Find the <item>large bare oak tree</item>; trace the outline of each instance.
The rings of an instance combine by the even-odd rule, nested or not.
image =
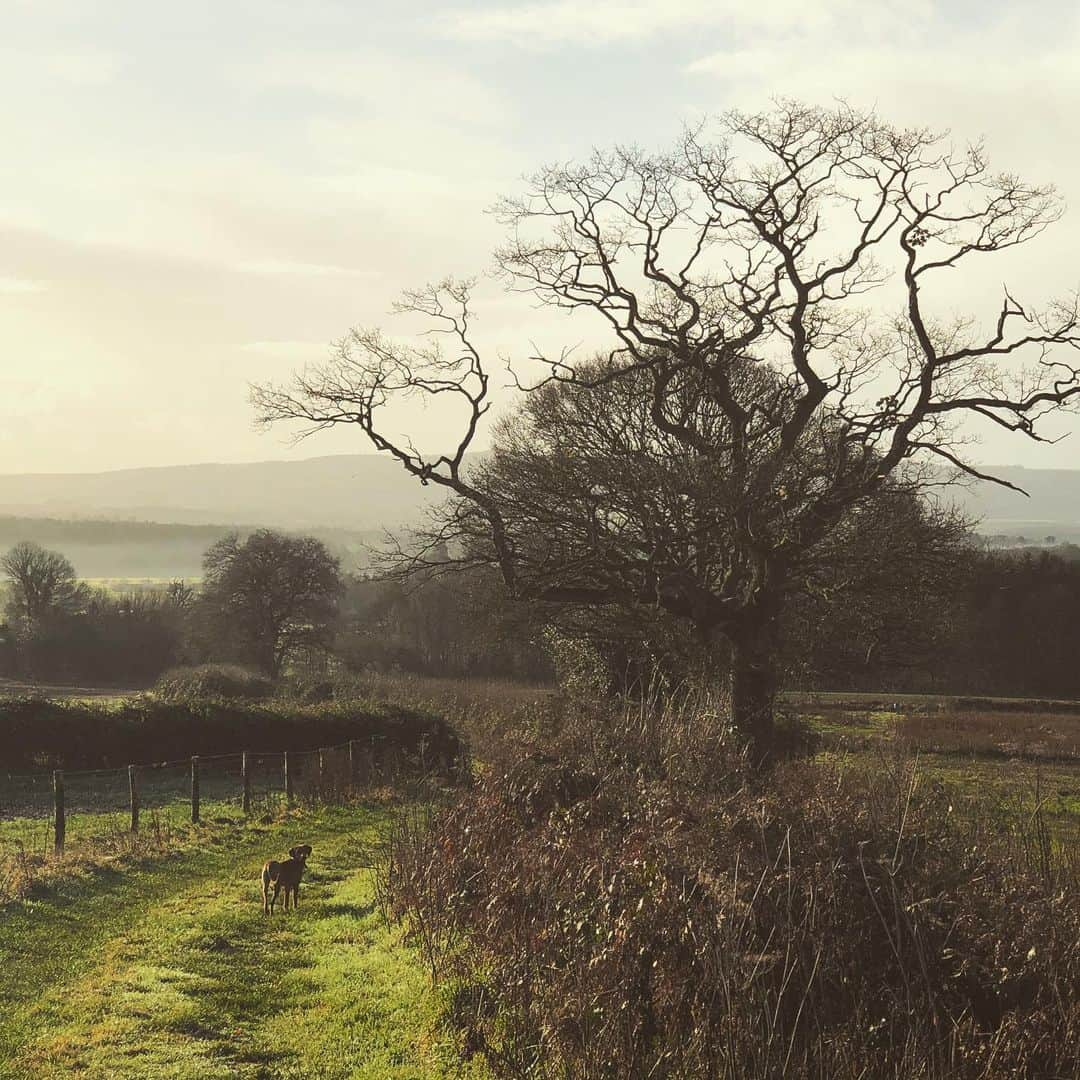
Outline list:
[[[960,149],[927,130],[900,130],[846,105],[826,110],[784,101],[759,114],[729,113],[719,120],[717,139],[692,129],[666,154],[624,147],[538,172],[521,195],[498,206],[509,236],[496,258],[507,287],[556,307],[593,313],[611,339],[603,363],[578,363],[568,352],[537,357],[544,374],[522,389],[534,392],[551,383],[640,385],[652,435],[680,449],[691,472],[723,486],[722,524],[683,515],[684,533],[632,558],[654,563],[634,601],[656,605],[731,643],[734,720],[763,751],[771,740],[776,627],[794,566],[825,541],[850,509],[894,476],[913,483],[932,465],[983,478],[966,453],[965,421],[976,419],[1036,441],[1047,438],[1040,421],[1080,396],[1080,319],[1076,296],[1034,310],[1004,288],[987,319],[949,313],[947,285],[974,262],[1032,240],[1061,215],[1054,189],[993,172],[980,144]],[[493,489],[467,470],[465,459],[490,404],[491,369],[470,332],[470,284],[452,280],[405,295],[400,308],[426,316],[453,344],[445,351],[436,336],[417,346],[400,345],[375,330],[353,330],[328,364],[300,374],[291,386],[258,388],[253,397],[262,421],[302,421],[311,430],[352,423],[421,482],[445,486],[485,521],[491,556],[510,590],[556,601],[620,602],[624,580],[573,583],[534,574],[537,543],[522,546]],[[389,434],[384,407],[405,397],[452,399],[464,407],[460,440],[452,452],[430,458]],[[707,574],[686,571],[702,545],[714,544],[721,534],[728,553]]]

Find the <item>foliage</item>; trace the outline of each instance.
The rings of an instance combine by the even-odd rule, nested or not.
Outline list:
[[[0,663],[9,675],[49,682],[82,685],[146,685],[182,656],[186,621],[185,598],[182,592],[113,594],[79,585],[80,603],[76,610],[54,609],[31,626],[11,633],[0,645]]]
[[[725,717],[670,711],[575,723],[559,742],[482,776],[466,799],[398,832],[386,883],[387,903],[412,929],[438,973],[456,987],[456,1015],[473,1050],[485,1053],[500,1076],[651,1077],[1030,1077],[1075,1075],[1080,1065],[1080,908],[1076,885],[1051,858],[1038,865],[953,813],[948,796],[902,763],[865,773],[805,762],[788,764],[764,781],[728,750]]]
[[[67,613],[76,610],[85,597],[85,593],[78,583],[74,567],[61,553],[47,550],[36,544],[24,541],[16,544],[0,560],[0,568],[8,578],[7,615],[24,631],[31,632],[44,620],[55,614]]]
[[[242,541],[235,532],[211,545],[204,558],[204,580],[198,610],[215,659],[230,659],[250,663],[276,679],[288,660],[304,660],[325,653],[332,641],[343,584],[338,560],[332,556],[322,542],[312,537],[291,535],[261,528]]]
[[[196,701],[210,699],[260,701],[272,696],[274,692],[274,683],[265,675],[238,665],[222,664],[206,664],[197,666],[173,668],[161,675],[154,685],[153,695],[163,701],[175,702]]]
[[[549,679],[552,668],[539,641],[542,613],[509,599],[492,573],[479,571],[443,577],[419,574],[404,580],[395,577],[355,578],[348,583],[342,603],[341,626],[335,645],[336,653],[350,670],[400,671],[439,676],[516,678],[532,682]]]

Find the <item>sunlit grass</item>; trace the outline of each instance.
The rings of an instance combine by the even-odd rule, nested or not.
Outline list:
[[[427,1078],[481,1076],[480,1068],[460,1065],[456,1046],[439,1026],[440,999],[397,929],[388,929],[374,910],[369,862],[390,811],[369,806],[295,815],[271,825],[204,827],[203,842],[172,857],[65,882],[5,911],[0,956],[7,976],[0,990],[0,1077],[170,1077],[184,1080],[307,1077]],[[257,878],[262,860],[301,838],[315,847],[298,913],[266,919],[259,904]]]

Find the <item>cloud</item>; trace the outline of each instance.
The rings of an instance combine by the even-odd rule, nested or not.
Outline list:
[[[1080,38],[1075,19],[1061,19],[1054,38],[1048,39],[1020,17],[1008,12],[971,27],[950,26],[940,13],[928,21],[907,17],[894,34],[869,33],[856,23],[831,34],[798,38],[760,39],[719,49],[686,64],[683,72],[697,79],[702,112],[709,112],[708,100],[720,95],[726,103],[760,109],[770,96],[785,95],[823,104],[842,97],[856,105],[876,107],[888,121],[954,131],[957,141],[986,137],[992,158],[1008,169],[1032,175],[1050,167],[1067,186],[1073,186],[1077,156],[1068,137],[1080,84],[1080,70],[1074,61]]]
[[[37,280],[8,276],[0,276],[0,295],[19,295],[43,292],[46,287],[44,283]]]
[[[299,360],[318,358],[325,356],[328,350],[327,342],[272,340],[246,342],[239,347],[242,351],[263,356]]]
[[[596,47],[613,42],[645,39],[658,34],[724,26],[784,33],[830,26],[867,7],[848,0],[772,0],[768,3],[748,4],[740,0],[600,0],[587,4],[574,0],[551,0],[546,3],[458,10],[436,20],[436,28],[447,36],[478,41],[507,41],[523,46],[573,42],[586,47]]]
[[[90,88],[107,86],[116,80],[121,68],[120,59],[115,53],[92,47],[49,50],[37,53],[9,45],[0,50],[0,58],[5,82],[13,85],[17,83],[40,92],[48,92],[60,86]]]
[[[117,57],[111,53],[93,50],[52,53],[43,58],[38,67],[52,80],[57,80],[78,86],[87,87],[103,86],[113,82],[118,73],[120,65]]]
[[[456,127],[489,127],[505,125],[510,115],[504,96],[466,71],[429,58],[417,59],[400,54],[384,54],[366,50],[340,51],[277,51],[244,60],[233,68],[232,77],[240,86],[261,91],[284,90],[330,99],[355,110],[358,105],[366,105],[372,117],[390,117],[422,124],[449,122]]]
[[[283,276],[350,277],[376,278],[383,276],[379,270],[324,264],[271,260],[234,263],[231,268],[239,272],[249,274]]]

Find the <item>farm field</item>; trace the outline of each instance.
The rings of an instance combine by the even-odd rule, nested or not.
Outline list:
[[[41,697],[71,699],[113,699],[117,700],[137,691],[133,689],[103,688],[43,684],[0,678],[0,698],[25,697]]]
[[[75,1076],[110,1078],[164,1076],[186,1080],[311,1077],[422,1078],[481,1077],[478,1065],[461,1065],[455,1048],[439,1027],[440,1001],[414,951],[402,943],[400,930],[386,928],[374,906],[371,856],[390,811],[376,807],[351,807],[298,814],[272,824],[243,825],[227,818],[201,828],[201,837],[170,856],[106,863],[33,890],[27,899],[0,909],[0,1076],[6,1080]],[[263,859],[302,839],[314,845],[299,912],[265,918],[258,900],[257,877]]]

